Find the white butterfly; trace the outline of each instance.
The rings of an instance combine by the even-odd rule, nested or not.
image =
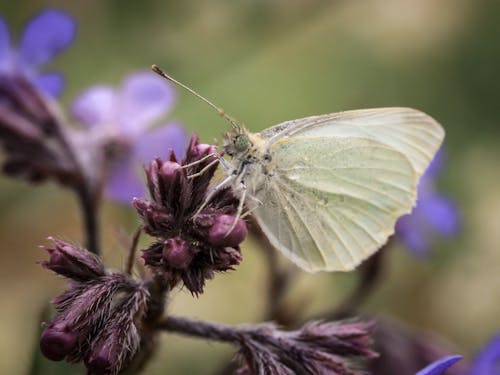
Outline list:
[[[224,151],[233,158],[229,162],[219,156],[226,178],[213,189],[213,193],[228,184],[240,195],[239,217],[244,203],[250,208],[262,230],[276,248],[303,269],[310,272],[323,271],[349,271],[378,250],[394,232],[395,223],[400,216],[411,212],[415,203],[418,182],[439,148],[444,137],[444,130],[434,119],[419,111],[407,108],[385,108],[350,111],[310,117],[284,122],[258,133],[252,133],[238,125],[219,108],[202,97],[232,123],[233,129],[224,136]]]

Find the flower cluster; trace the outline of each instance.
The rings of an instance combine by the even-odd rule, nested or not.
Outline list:
[[[241,354],[247,364],[238,370],[238,375],[263,374],[289,375],[298,374],[324,374],[353,375],[361,373],[354,370],[351,363],[347,363],[345,359],[369,359],[378,356],[370,349],[372,324],[368,323],[359,323],[318,322],[310,323],[298,331],[285,332],[277,330],[273,325],[266,326],[259,331],[254,331],[241,335]]]
[[[106,270],[97,256],[83,249],[57,239],[52,239],[54,247],[44,247],[51,257],[48,261],[41,262],[42,266],[71,280],[69,288],[52,301],[58,313],[51,321],[44,323],[46,329],[41,336],[40,347],[43,354],[51,360],[58,361],[65,359],[70,362],[84,361],[90,372],[96,374],[115,374],[129,364],[141,345],[141,324],[146,313],[149,293],[144,284],[134,280],[124,273],[112,273]]]
[[[210,201],[206,202],[210,182],[217,167],[213,162],[216,158],[208,156],[216,151],[216,147],[205,144],[200,144],[197,136],[192,136],[186,156],[180,164],[172,153],[168,161],[157,159],[146,169],[150,199],[135,199],[132,203],[142,219],[145,232],[157,238],[156,242],[142,252],[145,263],[156,271],[163,272],[172,288],[181,281],[194,294],[202,293],[205,280],[213,278],[215,272],[230,270],[241,262],[241,254],[239,246],[247,234],[246,224],[243,220],[235,217],[238,201],[232,193],[230,188],[221,189],[215,193]],[[236,219],[236,225],[232,231],[227,233]],[[193,178],[189,178],[199,172],[203,173]]]

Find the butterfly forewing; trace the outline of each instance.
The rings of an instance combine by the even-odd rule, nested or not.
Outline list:
[[[261,136],[273,142],[286,137],[351,137],[366,138],[378,141],[391,147],[403,153],[411,162],[415,170],[419,176],[424,172],[444,138],[444,130],[434,119],[422,112],[408,108],[380,108],[372,109],[348,111],[293,120],[275,126],[261,132]]]
[[[395,223],[400,216],[410,212],[415,203],[418,180],[432,160],[444,137],[444,131],[436,121],[422,112],[406,108],[383,108],[343,112],[311,117],[285,122],[265,130],[259,134],[267,143],[266,147],[272,160],[268,166],[271,173],[258,197],[264,204],[256,210],[255,215],[263,230],[275,247],[304,269],[312,272],[323,270],[351,270],[383,245],[394,231]]]

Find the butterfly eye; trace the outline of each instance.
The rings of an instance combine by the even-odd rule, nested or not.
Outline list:
[[[234,146],[237,151],[240,152],[246,151],[249,147],[249,140],[247,135],[245,134],[238,134],[234,139]]]

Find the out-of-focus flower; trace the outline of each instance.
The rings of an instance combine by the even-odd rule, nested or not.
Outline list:
[[[319,323],[315,322],[307,325],[298,331],[286,332],[280,331],[271,325],[265,326],[261,330],[241,334],[241,354],[245,362],[244,366],[238,370],[238,375],[263,374],[289,375],[298,374],[325,374],[348,375],[363,374],[364,370],[356,371],[351,364],[351,359],[370,359],[378,355],[370,349],[372,324],[366,323],[347,323],[329,322]]]
[[[388,318],[378,318],[375,332],[373,337],[374,343],[374,349],[380,356],[371,361],[369,365],[370,374],[390,374],[413,375],[426,366],[446,356],[455,350],[450,344],[441,338],[429,332],[422,332],[414,330],[406,326],[402,323]],[[463,362],[456,364],[446,372],[446,375],[464,375],[467,365]]]
[[[480,351],[475,358],[468,372],[467,371],[467,375],[500,375],[500,334],[498,334],[490,340]]]
[[[123,273],[106,271],[99,258],[86,250],[53,238],[54,247],[43,247],[50,255],[50,260],[41,263],[44,267],[70,279],[69,288],[52,301],[56,308],[57,314],[54,319],[43,324],[46,328],[40,339],[40,350],[50,360],[59,361],[65,359],[69,362],[77,362],[84,361],[91,374],[116,374],[129,365],[140,347],[142,323],[146,313],[149,293],[144,283],[135,280]]]
[[[119,202],[129,204],[133,197],[143,197],[145,193],[144,185],[139,177],[142,163],[148,163],[156,157],[167,157],[169,149],[173,149],[176,155],[181,155],[184,151],[187,140],[185,130],[180,124],[173,122],[152,129],[154,122],[167,113],[173,107],[175,100],[175,91],[169,83],[150,72],[139,72],[130,75],[125,79],[121,87],[117,89],[110,86],[101,85],[92,87],[83,92],[74,102],[72,110],[74,117],[87,128],[81,135],[87,139],[91,139],[94,145],[98,143],[98,148],[104,151],[104,163],[109,166],[108,175],[105,191],[110,198]],[[95,148],[90,148],[89,153],[95,152]]]
[[[233,230],[228,232],[235,219],[238,203],[230,188],[225,188],[218,191],[199,213],[197,213],[207,197],[210,181],[217,168],[217,164],[208,165],[214,161],[216,157],[209,157],[202,161],[199,160],[216,151],[216,147],[205,144],[200,144],[197,136],[193,135],[189,144],[186,156],[180,164],[172,153],[168,162],[157,159],[151,163],[146,172],[147,176],[150,199],[134,199],[133,204],[143,221],[143,228],[148,234],[157,238],[156,242],[143,252],[144,263],[154,270],[162,272],[172,288],[181,281],[194,294],[202,293],[205,280],[213,278],[215,272],[230,270],[241,262],[241,254],[239,246],[248,232],[245,223],[242,219],[238,219]],[[187,178],[201,171],[207,168],[202,174],[194,178]],[[201,161],[194,165],[182,167],[197,161]]]
[[[434,362],[418,372],[416,375],[443,375],[445,371],[453,365],[462,358],[460,355],[451,355],[440,359]],[[488,374],[493,375],[492,372]]]
[[[76,33],[76,22],[70,15],[59,10],[50,9],[38,13],[26,26],[18,47],[14,49],[11,43],[7,25],[2,17],[0,17],[0,75],[22,75],[28,79],[33,81],[36,86],[51,96],[57,96],[61,93],[63,86],[63,78],[61,74],[53,72],[40,74],[38,69],[50,61],[57,55],[69,46],[73,40]]]
[[[444,160],[443,150],[441,149],[437,154],[429,167],[421,178],[418,189],[417,204],[412,213],[404,216],[399,219],[396,225],[396,235],[411,252],[417,256],[427,256],[431,250],[432,242],[439,237],[449,238],[456,234],[460,228],[460,216],[457,208],[452,200],[438,191],[436,185],[436,180],[442,168]]]
[[[51,178],[67,186],[75,187],[82,184],[82,175],[76,159],[66,139],[64,131],[61,125],[56,105],[29,80],[25,77],[20,75],[14,76],[0,73],[0,143],[5,152],[6,156],[2,164],[3,172],[10,176],[23,179],[32,182],[40,182]]]

